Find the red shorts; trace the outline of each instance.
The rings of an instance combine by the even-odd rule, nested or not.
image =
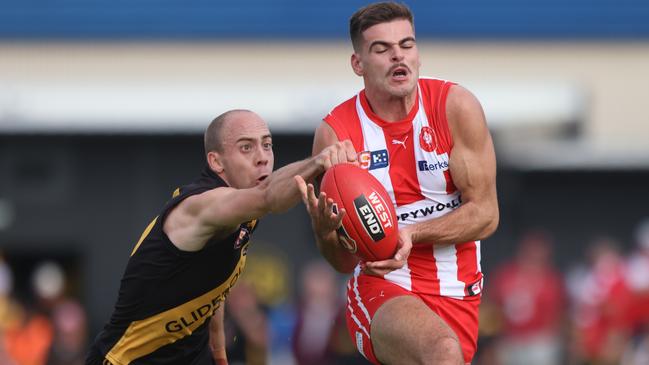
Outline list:
[[[347,328],[360,353],[372,363],[379,364],[374,354],[370,338],[370,324],[375,313],[381,305],[390,299],[399,296],[408,295],[418,297],[434,312],[449,325],[459,338],[465,362],[470,363],[477,349],[478,327],[478,315],[480,300],[480,296],[471,297],[466,300],[460,300],[448,297],[415,294],[395,284],[380,278],[368,275],[360,275],[351,278],[348,284],[347,297],[348,304],[346,312]]]

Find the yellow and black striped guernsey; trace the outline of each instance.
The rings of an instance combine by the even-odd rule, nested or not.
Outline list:
[[[185,198],[215,188],[228,185],[207,167],[200,178],[190,184],[176,190],[159,215],[146,228],[133,250],[122,279],[117,302],[110,320],[94,341],[86,363],[106,365],[173,364],[194,365],[213,364],[208,346],[208,328],[209,318],[222,303],[225,297],[238,278],[245,264],[249,236],[255,228],[257,221],[246,222],[226,238],[210,240],[202,250],[195,252],[182,251],[172,244],[161,227],[169,211]]]

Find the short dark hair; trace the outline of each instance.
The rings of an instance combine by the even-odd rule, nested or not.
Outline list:
[[[401,3],[391,2],[379,2],[365,6],[354,13],[350,19],[349,25],[350,37],[355,51],[358,51],[362,38],[362,33],[367,29],[375,25],[388,22],[399,19],[404,19],[409,21],[414,29],[414,24],[413,15],[407,5]]]
[[[205,154],[213,151],[218,152],[222,152],[223,150],[222,136],[221,136],[223,128],[226,122],[232,114],[242,112],[252,112],[244,109],[236,109],[225,112],[213,119],[207,128],[204,135],[204,144]]]

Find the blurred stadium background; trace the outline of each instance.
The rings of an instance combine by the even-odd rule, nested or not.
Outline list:
[[[336,0],[324,2],[242,0],[238,1],[150,1],[0,0],[0,364],[77,364],[88,343],[106,321],[114,305],[120,277],[135,240],[175,187],[193,178],[203,165],[202,132],[212,118],[231,108],[252,108],[268,121],[275,138],[276,167],[309,155],[313,130],[330,108],[360,90],[363,82],[350,71],[347,20],[365,2]],[[486,279],[480,349],[474,364],[649,364],[649,111],[649,3],[643,0],[411,1],[422,61],[422,75],[454,80],[468,87],[482,101],[497,150],[501,224],[496,234],[483,243],[482,261]],[[230,310],[231,363],[312,364],[360,364],[338,321],[343,280],[321,266],[302,205],[286,214],[265,218],[256,234],[245,278]],[[247,324],[236,308],[257,308],[260,320]]]

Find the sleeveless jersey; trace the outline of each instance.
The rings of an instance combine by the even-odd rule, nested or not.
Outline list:
[[[213,239],[208,241],[204,248],[195,252],[182,251],[175,246],[163,231],[163,224],[170,210],[187,197],[216,188],[228,185],[207,167],[201,177],[192,183],[176,189],[158,217],[151,222],[134,248],[122,279],[117,302],[110,320],[93,344],[88,363],[98,362],[104,365],[153,364],[213,364],[208,346],[208,329],[209,319],[222,304],[230,289],[234,285],[245,265],[249,236],[256,226],[256,220],[244,223],[234,232],[221,240]]]
[[[446,116],[446,99],[449,89],[454,83],[439,79],[419,78],[417,90],[417,102],[404,120],[389,123],[374,114],[363,91],[334,108],[323,120],[331,126],[339,140],[350,139],[359,154],[359,163],[383,184],[395,205],[399,226],[421,222],[447,214],[461,205],[461,195],[454,185],[449,170],[449,159],[453,143]],[[482,287],[482,276],[480,264],[480,241],[473,241],[453,244],[414,245],[405,266],[388,274],[384,278],[414,293],[445,296],[463,299],[479,295]]]

